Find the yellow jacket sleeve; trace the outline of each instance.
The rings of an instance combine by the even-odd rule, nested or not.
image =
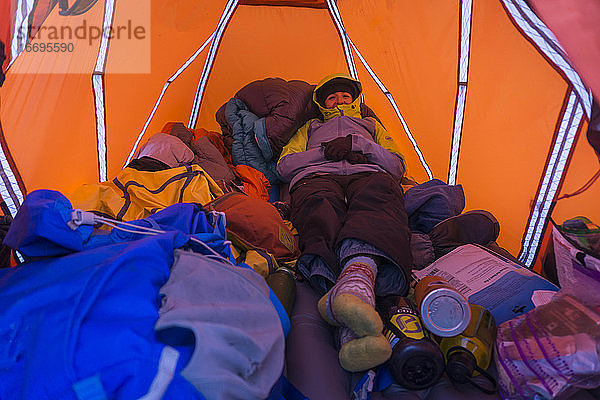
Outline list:
[[[288,182],[292,180],[297,174],[302,172],[308,166],[326,162],[324,158],[323,151],[320,147],[318,147],[307,150],[308,140],[308,130],[312,120],[301,127],[298,130],[283,149],[283,150],[277,165],[277,170],[283,180]]]
[[[287,144],[285,145],[279,158],[278,163],[287,155],[292,153],[296,153],[306,151],[308,140],[308,129],[311,121],[309,121],[298,129]]]
[[[375,142],[387,150],[399,156],[404,160],[404,157],[400,151],[399,147],[389,134],[385,128],[375,119],[373,119],[375,123],[376,130],[375,131]]]

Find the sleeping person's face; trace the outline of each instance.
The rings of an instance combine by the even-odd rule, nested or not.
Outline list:
[[[330,109],[342,104],[351,104],[353,100],[351,94],[347,92],[336,92],[327,96],[324,103],[325,108]]]

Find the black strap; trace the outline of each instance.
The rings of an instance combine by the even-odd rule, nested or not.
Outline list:
[[[0,87],[2,86],[5,79],[5,76],[4,71],[2,67],[6,58],[5,51],[5,47],[4,43],[0,40]]]
[[[475,369],[478,372],[489,381],[491,387],[486,387],[482,385],[475,381],[473,377],[467,377],[468,381],[475,387],[481,391],[487,394],[493,394],[497,392],[497,383],[495,379],[488,373],[484,370],[478,366],[476,366]]]
[[[461,346],[454,346],[447,350],[447,359],[449,359],[451,354],[456,351],[460,351],[464,354],[469,354],[473,364],[473,370],[479,372],[479,374],[488,380],[490,385],[483,386],[478,382],[470,375],[465,374],[463,375],[466,381],[484,393],[489,394],[493,394],[497,392],[497,381],[488,373],[480,367],[477,364],[475,356],[469,351],[465,348]]]
[[[588,127],[587,134],[587,138],[589,143],[592,147],[596,153],[600,161],[600,106],[595,97],[593,100],[590,121]]]
[[[183,185],[182,186],[180,190],[179,198],[178,202],[181,203],[183,202],[183,197],[185,193],[186,188],[187,188],[191,181],[193,176],[197,176],[193,173],[193,171],[190,165],[186,164],[185,166],[187,175]]]

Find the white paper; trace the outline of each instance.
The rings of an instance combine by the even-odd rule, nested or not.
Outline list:
[[[414,275],[419,279],[431,275],[436,275],[445,279],[455,288],[467,297],[489,286],[496,281],[509,272],[516,271],[527,276],[533,275],[530,271],[517,265],[503,261],[503,260],[474,245],[465,245],[457,248],[420,271],[413,271]],[[460,263],[448,264],[445,259],[460,256]],[[443,270],[436,265],[443,265]]]
[[[491,312],[498,325],[528,311],[546,300],[545,291],[554,292],[559,291],[555,285],[526,268],[517,264],[510,260],[475,245],[465,245],[457,248],[420,271],[412,271],[416,278],[420,279],[429,275],[437,275],[448,281],[450,285],[463,294],[467,299],[471,303],[480,305]]]

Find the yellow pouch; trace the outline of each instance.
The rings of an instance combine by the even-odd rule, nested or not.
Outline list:
[[[188,202],[205,204],[224,194],[215,181],[198,165],[190,165],[154,172],[140,171],[130,168],[125,168],[112,181],[83,185],[69,197],[74,208],[79,208],[85,211],[95,211],[115,219],[127,221],[145,218],[152,214],[173,204]]]

